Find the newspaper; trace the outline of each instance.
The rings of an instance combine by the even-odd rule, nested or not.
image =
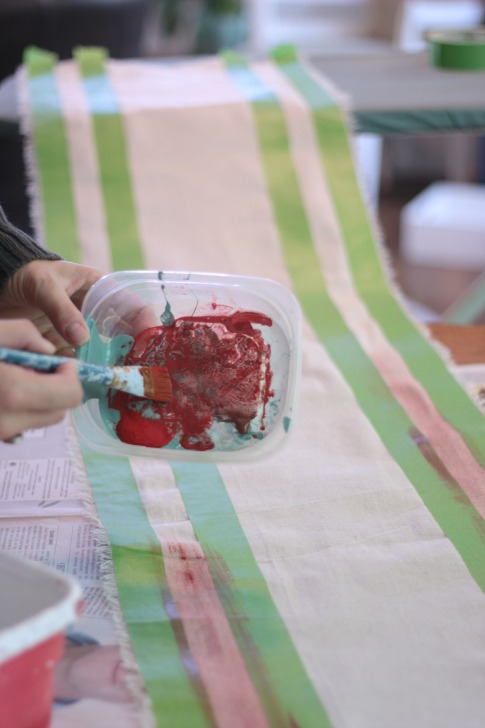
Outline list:
[[[51,427],[27,431],[17,445],[0,442],[0,549],[42,563],[77,579],[83,589],[84,607],[81,617],[66,633],[65,655],[56,669],[55,692],[52,728],[103,728],[107,725],[114,725],[118,728],[135,728],[143,724],[127,688],[109,602],[102,582],[93,529],[81,497],[73,463],[68,455],[66,422]]]

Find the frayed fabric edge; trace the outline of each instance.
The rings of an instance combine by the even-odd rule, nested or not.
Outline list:
[[[22,66],[16,71],[15,80],[17,87],[17,107],[21,133],[23,138],[23,155],[27,176],[26,186],[29,203],[29,213],[37,244],[45,248],[44,217],[40,197],[38,193],[40,181],[35,155],[33,139],[33,120],[28,93],[28,81],[26,68]]]

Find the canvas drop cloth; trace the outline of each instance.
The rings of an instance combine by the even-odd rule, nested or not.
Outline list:
[[[298,414],[288,444],[271,458],[252,464],[192,464],[102,455],[82,447],[84,475],[109,542],[109,562],[120,603],[121,624],[148,697],[143,724],[171,728],[480,728],[485,724],[485,419],[450,372],[447,364],[405,312],[390,284],[354,168],[347,119],[338,95],[321,77],[290,54],[254,64],[232,57],[166,64],[107,60],[102,52],[88,49],[59,64],[51,54],[31,52],[21,73],[22,115],[32,172],[31,183],[37,233],[47,246],[67,258],[106,270],[143,268],[266,276],[293,288],[304,313],[302,388]]]

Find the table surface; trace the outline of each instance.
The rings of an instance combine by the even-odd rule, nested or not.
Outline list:
[[[454,325],[450,324],[434,323],[427,326],[430,333],[433,338],[443,344],[450,352],[456,363],[461,365],[470,364],[485,364],[485,326],[471,325]]]
[[[426,53],[405,53],[401,51],[390,50],[385,52],[356,55],[312,54],[311,59],[313,65],[342,91],[348,93],[358,126],[358,130],[384,134],[462,130],[476,132],[485,129],[485,71],[466,72],[437,69],[430,65]]]

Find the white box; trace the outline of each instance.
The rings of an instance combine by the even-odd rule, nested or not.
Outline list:
[[[485,267],[485,185],[448,182],[438,182],[432,184],[403,208],[401,215],[401,238],[400,247],[402,258],[412,264],[424,266],[470,270],[479,270]]]

